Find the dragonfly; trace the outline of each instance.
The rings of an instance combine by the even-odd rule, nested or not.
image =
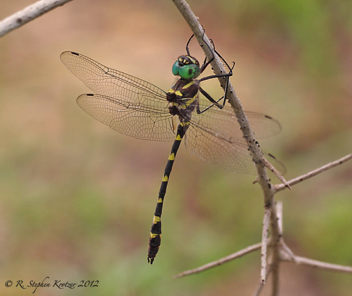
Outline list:
[[[161,244],[161,218],[166,191],[175,158],[183,138],[187,151],[211,163],[237,173],[256,173],[255,167],[246,142],[243,138],[237,118],[231,108],[225,105],[228,81],[232,73],[232,69],[215,49],[214,43],[212,49],[207,45],[214,53],[211,59],[205,58],[202,66],[196,58],[190,55],[189,46],[193,34],[185,46],[187,54],[179,56],[172,67],[172,73],[178,79],[167,92],[151,83],[120,71],[107,67],[84,55],[71,51],[64,51],[60,57],[65,66],[94,93],[82,94],[76,100],[78,105],[88,114],[95,119],[122,134],[145,140],[173,142],[162,179],[150,233],[147,260],[152,265]],[[253,112],[245,112],[257,137],[265,138],[279,133],[281,129],[280,123],[270,116]],[[200,86],[201,82],[220,77],[224,78],[226,85],[224,95],[219,99],[215,100]],[[208,76],[198,79],[214,58],[216,53],[230,70],[226,73]],[[265,155],[275,161],[275,159],[270,153]],[[277,161],[279,167],[283,166]]]

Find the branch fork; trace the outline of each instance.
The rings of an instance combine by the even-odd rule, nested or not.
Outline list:
[[[201,272],[213,267],[218,266],[257,250],[261,249],[261,277],[260,284],[253,295],[259,295],[269,275],[272,275],[272,296],[278,295],[279,272],[279,267],[280,263],[285,261],[333,271],[352,273],[352,267],[337,265],[314,260],[302,257],[296,256],[286,244],[283,238],[282,202],[275,203],[274,195],[278,192],[308,179],[326,170],[346,162],[352,158],[351,154],[306,174],[291,180],[287,182],[281,174],[265,159],[254,138],[254,135],[240,101],[230,81],[229,83],[226,96],[236,115],[244,138],[247,142],[249,150],[253,156],[253,160],[257,168],[258,178],[255,182],[260,183],[264,197],[264,211],[262,235],[262,242],[248,247],[226,257],[191,270],[185,271],[175,276],[177,278]],[[184,0],[172,0],[190,27],[196,37],[206,56],[210,58],[212,55],[210,46],[203,46],[203,41],[209,44],[209,40],[200,24],[198,19]],[[214,54],[215,58],[212,65],[215,74],[220,74],[226,72],[218,56]],[[272,171],[282,183],[278,185],[271,185],[270,180],[267,175],[266,168]],[[220,83],[224,89],[223,81],[219,79]]]

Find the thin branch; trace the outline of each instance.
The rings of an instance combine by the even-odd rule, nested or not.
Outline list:
[[[262,281],[263,280],[261,280],[258,286],[258,287],[254,293],[253,296],[259,296],[261,292],[265,285],[264,284]],[[268,271],[269,273],[269,270]]]
[[[270,210],[271,216],[270,214],[271,237],[273,244],[273,269],[274,279],[278,278],[278,266],[280,261],[279,248],[279,229],[276,212],[272,186],[271,185],[265,167],[268,166],[262,152],[259,147],[258,143],[255,139],[254,135],[240,101],[230,81],[227,90],[226,97],[233,109],[239,123],[243,136],[247,143],[250,152],[258,173],[258,181],[262,189],[264,196],[265,209]],[[215,74],[221,74],[226,72],[225,68],[217,55],[213,53],[210,45],[209,40],[200,24],[198,19],[194,14],[185,0],[172,0],[182,15],[189,25],[203,50],[208,59],[214,56],[214,60],[211,64]],[[225,90],[225,80],[220,78],[219,79],[220,83]],[[278,176],[280,180],[283,180],[284,184],[288,184],[280,174]],[[273,281],[273,285],[275,292],[277,285],[278,281]],[[211,265],[211,267],[218,265],[217,263]],[[201,269],[207,269],[208,265],[207,265]],[[204,46],[206,42],[210,46]],[[193,273],[198,272],[198,268],[195,272],[190,272]]]
[[[271,212],[270,209],[265,209],[265,211],[263,221],[262,239],[261,254],[261,280],[263,285],[265,284],[265,280],[267,275],[267,247],[269,228],[269,224]]]
[[[258,181],[261,185],[264,192],[269,188],[270,188],[269,179],[264,168],[267,162],[258,146],[248,120],[241,103],[230,81],[227,88],[226,97],[231,105],[238,120],[244,138],[247,142],[249,150],[253,157],[253,160],[257,168],[259,178]],[[205,33],[203,28],[200,24],[198,19],[190,8],[188,4],[185,0],[172,0],[190,27],[198,41],[208,59],[215,58],[211,64],[215,74],[220,74],[227,73],[219,57],[212,51],[209,39]],[[224,91],[226,87],[225,83],[227,81],[223,77],[219,77],[219,81]],[[273,170],[273,172],[278,174],[279,179],[286,183],[284,179],[277,170]]]
[[[41,0],[10,16],[6,18],[0,22],[0,37],[1,37],[15,29],[29,22],[51,10],[59,6],[61,6],[68,2],[73,0]]]
[[[280,261],[287,261],[287,260],[296,262],[295,261],[295,256],[292,251],[286,244],[283,239],[283,203],[282,201],[278,201],[276,204],[277,213],[279,229],[280,243]]]
[[[291,186],[301,182],[317,175],[327,170],[342,164],[346,162],[351,159],[352,159],[352,154],[349,154],[335,161],[329,163],[321,167],[306,174],[302,175],[287,182]],[[281,184],[280,184],[272,186],[275,192],[275,193],[285,189],[285,185]]]
[[[199,273],[206,270],[223,264],[235,259],[243,256],[252,252],[260,249],[262,244],[258,242],[258,244],[253,245],[239,251],[221,259],[204,265],[197,268],[191,270],[185,271],[175,276],[174,278],[178,278],[189,275]]]
[[[280,259],[273,261],[273,263],[271,267],[272,269],[272,289],[271,294],[272,296],[276,296],[279,295],[279,275]]]
[[[277,178],[283,183],[280,185],[283,185],[289,189],[291,189],[290,185],[287,182],[280,172],[268,161],[264,158],[263,161],[264,165],[273,173],[277,176]]]
[[[280,261],[292,261],[296,263],[296,257],[292,251],[286,244],[282,239],[281,243],[280,256]]]
[[[311,259],[303,257],[298,256],[294,256],[296,264],[306,265],[315,268],[331,271],[346,273],[352,273],[352,267],[328,263]]]
[[[283,233],[283,205],[282,201],[278,201],[276,204],[276,208],[278,220],[279,235],[282,237]]]
[[[253,295],[254,296],[259,296],[261,292],[264,287],[264,284],[262,280],[261,280],[258,286],[258,287]],[[265,281],[267,280],[270,274],[272,269],[271,270],[271,265],[268,266],[270,267],[268,267],[266,276]]]
[[[272,252],[272,257],[270,262],[272,270],[272,296],[277,296],[279,287],[279,266],[281,259],[280,255],[281,251],[281,245],[282,237],[280,228],[279,223],[279,218],[277,213],[276,202],[275,204],[273,193],[270,200],[271,211],[270,220],[271,231],[270,244]]]

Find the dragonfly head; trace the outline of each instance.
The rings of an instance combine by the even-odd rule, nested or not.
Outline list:
[[[199,76],[200,72],[200,68],[199,63],[197,59],[188,55],[181,55],[174,64],[172,68],[172,72],[175,76],[179,75],[181,78],[186,79],[193,79]]]

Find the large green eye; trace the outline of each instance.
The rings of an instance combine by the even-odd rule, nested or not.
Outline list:
[[[172,68],[172,72],[174,76],[179,75],[179,67],[180,69],[179,63],[180,62],[176,61],[173,66]]]
[[[197,77],[200,73],[200,70],[198,65],[192,64],[188,64],[190,65],[185,65],[181,67],[179,67],[178,72],[179,72],[179,76],[184,79],[189,79]]]

